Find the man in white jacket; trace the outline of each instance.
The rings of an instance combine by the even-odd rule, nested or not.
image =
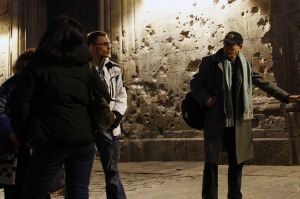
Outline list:
[[[111,96],[112,100],[110,103],[110,108],[114,113],[116,118],[110,129],[106,131],[96,133],[96,143],[100,156],[101,163],[104,170],[106,183],[106,191],[107,199],[125,199],[126,197],[124,189],[118,171],[118,164],[120,157],[120,148],[118,140],[118,136],[121,132],[120,123],[127,108],[127,95],[123,80],[122,70],[117,63],[110,61],[111,55],[111,44],[106,32],[100,31],[97,31],[87,34],[87,44],[93,57],[91,62],[98,69],[100,77],[106,82],[108,90]]]

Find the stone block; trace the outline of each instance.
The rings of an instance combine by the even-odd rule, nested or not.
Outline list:
[[[187,161],[204,161],[204,143],[203,138],[189,138],[186,140],[187,144]]]
[[[131,142],[128,140],[120,140],[120,162],[130,162],[131,160]]]
[[[264,128],[265,133],[265,137],[268,138],[287,138],[289,137],[289,133],[284,129],[273,129],[265,130]]]
[[[289,128],[290,137],[299,137],[300,135],[300,127],[296,127],[292,128]]]
[[[254,158],[248,162],[251,164],[264,165],[292,165],[293,161],[292,160],[292,144],[290,139],[288,138],[257,138],[255,139],[254,140]]]
[[[194,130],[183,130],[179,131],[165,131],[163,134],[165,139],[166,138],[201,138],[203,137],[203,133],[202,131]]]
[[[293,160],[293,164],[295,164],[300,165],[300,136],[296,137],[291,137],[292,147],[293,155],[292,153]],[[299,128],[298,130],[300,131]]]
[[[152,140],[147,140],[145,143],[145,157],[146,161],[174,161],[176,160],[175,155],[175,139],[154,139]]]
[[[178,161],[186,161],[187,157],[187,142],[186,138],[179,138],[175,139],[175,160]]]
[[[287,138],[289,137],[289,133],[284,129],[254,129],[252,130],[253,134],[253,137],[256,138]]]
[[[152,139],[130,140],[121,141],[121,161],[204,161],[204,142],[203,138],[165,138],[161,139]],[[246,164],[257,165],[285,165],[300,164],[300,141],[300,137],[291,138],[254,138],[254,158],[246,162]],[[221,153],[220,155],[219,164],[228,164],[228,160],[227,153]]]
[[[291,128],[300,127],[300,112],[288,112],[286,115],[286,120],[287,122],[286,121],[287,128]]]
[[[282,117],[274,116],[270,116],[264,120],[262,120],[259,122],[260,126],[260,128],[265,129],[276,129],[285,128],[285,119]]]
[[[144,161],[146,160],[145,153],[145,144],[146,140],[131,140],[131,150],[130,148],[131,156],[131,161],[138,161],[136,162],[140,161]]]
[[[265,136],[265,131],[261,129],[252,129],[253,137],[256,138],[264,138]]]

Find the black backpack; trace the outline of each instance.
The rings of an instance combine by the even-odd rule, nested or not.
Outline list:
[[[182,116],[185,122],[191,127],[195,129],[202,130],[204,126],[204,121],[206,113],[206,109],[207,109],[205,105],[200,105],[191,92],[188,92],[183,100],[181,104],[181,110]]]

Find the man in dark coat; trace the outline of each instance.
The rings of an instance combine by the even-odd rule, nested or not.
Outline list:
[[[224,42],[224,47],[212,55],[203,58],[199,68],[198,73],[194,75],[190,85],[192,93],[200,104],[206,105],[208,108],[204,124],[204,142],[205,162],[203,176],[202,199],[218,199],[218,162],[220,153],[224,148],[228,153],[228,160],[229,164],[228,175],[228,192],[227,197],[230,199],[242,199],[241,186],[241,178],[244,161],[253,158],[253,147],[251,125],[251,119],[253,118],[252,95],[252,85],[256,86],[282,102],[300,102],[300,95],[290,95],[286,92],[278,87],[273,83],[264,80],[260,74],[252,70],[251,66],[240,51],[243,46],[243,39],[241,35],[234,31],[230,31],[222,41]]]

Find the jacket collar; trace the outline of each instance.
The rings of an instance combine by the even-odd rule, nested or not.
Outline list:
[[[215,62],[222,62],[223,56],[224,58],[223,48],[220,49],[213,55],[212,60]]]
[[[219,68],[220,68],[221,71],[223,71],[223,67],[222,62],[224,56],[223,49],[222,47],[221,49],[216,52],[212,57],[212,61],[217,63]]]

